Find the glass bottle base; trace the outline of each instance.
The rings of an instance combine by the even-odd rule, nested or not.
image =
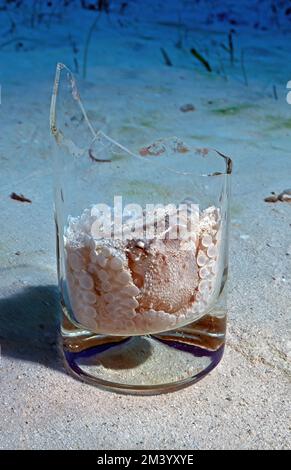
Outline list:
[[[105,389],[121,393],[148,395],[171,392],[195,383],[209,373],[220,361],[223,354],[225,338],[226,316],[215,316],[208,314],[197,321],[175,330],[157,334],[138,336],[119,336],[99,335],[77,327],[64,313],[61,331],[63,352],[66,367],[70,373],[82,380]]]

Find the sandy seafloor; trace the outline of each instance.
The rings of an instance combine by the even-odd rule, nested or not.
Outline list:
[[[55,241],[53,216],[51,151],[53,143],[49,135],[48,115],[55,63],[61,61],[74,68],[73,54],[68,37],[72,36],[79,50],[75,55],[81,69],[85,36],[94,16],[93,12],[65,13],[61,21],[53,21],[49,29],[44,24],[34,28],[19,24],[11,36],[6,16],[1,13],[0,66],[2,93],[0,136],[0,307],[1,377],[0,448],[35,449],[127,449],[216,449],[281,449],[290,447],[290,366],[291,345],[290,328],[291,282],[291,204],[285,203],[267,204],[263,199],[273,191],[278,192],[291,187],[291,107],[286,100],[286,84],[291,78],[290,51],[290,22],[264,14],[261,29],[252,27],[259,13],[234,10],[232,17],[249,24],[234,24],[235,65],[231,66],[227,52],[216,44],[227,41],[228,23],[224,21],[204,22],[207,16],[201,5],[199,12],[190,6],[165,8],[165,4],[144,2],[142,10],[132,3],[123,18],[113,12],[109,17],[102,16],[93,35],[89,51],[84,101],[94,123],[124,144],[136,149],[158,137],[176,135],[188,141],[199,139],[204,146],[216,147],[232,156],[234,161],[228,314],[229,322],[226,351],[222,363],[203,381],[182,391],[157,397],[136,397],[111,394],[74,380],[63,369],[56,347],[57,322],[60,311],[56,282]],[[209,74],[188,52],[194,46],[206,55],[215,70]],[[177,25],[178,9],[187,30],[181,49],[175,47],[179,34]],[[13,191],[29,197],[33,204],[22,204],[8,198]],[[159,47],[165,48],[173,63],[171,68],[164,64]],[[196,108],[194,112],[182,113],[179,106],[191,102]],[[248,86],[242,73],[240,57],[243,48]],[[1,47],[5,42],[18,37],[23,46],[16,52],[15,41]],[[216,73],[223,62],[224,73]],[[274,84],[278,92],[276,100],[272,88]]]

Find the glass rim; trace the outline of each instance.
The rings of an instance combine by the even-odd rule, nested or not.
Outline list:
[[[101,130],[96,131],[90,121],[87,114],[79,93],[76,80],[74,75],[71,71],[65,64],[59,62],[57,63],[50,108],[50,132],[55,139],[58,146],[61,147],[64,139],[63,135],[57,124],[57,101],[62,70],[66,70],[70,77],[72,94],[73,99],[76,101],[84,118],[85,123],[92,134],[92,140],[90,145],[96,141],[102,138],[107,140],[110,143],[133,157],[141,160],[146,163],[153,163],[153,159],[147,155],[142,156],[132,151],[110,137]],[[193,171],[180,171],[168,168],[169,170],[181,175],[208,177],[226,176],[232,174],[233,164],[232,159],[228,156],[214,148],[209,147],[205,147],[205,150],[215,152],[217,156],[223,158],[225,165],[225,171],[215,171],[211,173],[200,173]],[[168,137],[160,140],[167,141],[171,139],[174,140],[179,140],[175,137]],[[203,158],[207,158],[207,154],[203,154]],[[88,149],[90,157],[90,147],[89,145]]]

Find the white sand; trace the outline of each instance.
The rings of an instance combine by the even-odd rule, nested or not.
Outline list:
[[[59,59],[71,66],[73,61],[68,39],[69,28],[81,49],[85,36],[69,21],[55,29],[54,33],[33,31],[36,42],[25,42],[26,51],[14,53],[12,45],[1,49],[1,79],[2,89],[0,151],[1,173],[0,197],[1,213],[0,267],[1,362],[1,398],[0,447],[5,448],[202,448],[286,448],[290,447],[289,409],[288,404],[291,344],[288,329],[290,322],[291,205],[287,203],[266,204],[263,200],[272,191],[279,192],[291,186],[290,133],[290,108],[286,101],[286,82],[291,79],[289,64],[290,34],[274,25],[271,31],[249,30],[241,26],[235,44],[238,61],[233,69],[225,57],[225,69],[228,79],[207,72],[186,52],[173,46],[178,37],[176,28],[154,24],[154,20],[134,23],[130,28],[125,16],[123,29],[103,19],[90,50],[88,72],[89,83],[83,94],[92,118],[114,137],[138,148],[164,135],[198,136],[206,146],[213,146],[233,156],[234,164],[229,293],[229,326],[226,352],[221,365],[209,376],[197,385],[171,395],[147,398],[120,396],[104,392],[76,381],[64,373],[55,348],[56,318],[59,312],[56,279],[51,172],[51,145],[48,128],[48,111],[55,64]],[[208,34],[206,25],[192,23],[187,40],[187,50],[194,43],[210,50],[210,61],[218,64],[217,47],[211,45],[211,40],[226,41],[226,27],[212,26],[214,33]],[[31,205],[9,200],[12,190],[33,199]],[[241,47],[245,47],[245,63],[249,86],[245,86],[239,60]],[[163,63],[159,46],[165,47],[175,65],[167,68]],[[179,107],[192,102],[196,111],[182,113]],[[273,99],[272,85],[276,85],[278,100]],[[84,15],[84,24],[92,22],[92,15]],[[24,30],[22,36],[32,35]]]

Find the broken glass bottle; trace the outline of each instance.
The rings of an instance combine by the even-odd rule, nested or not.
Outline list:
[[[57,144],[54,153],[55,211],[57,239],[58,272],[63,314],[61,332],[64,357],[68,368],[75,375],[91,383],[116,391],[145,394],[172,391],[199,380],[217,365],[223,354],[226,325],[226,286],[228,263],[229,194],[232,165],[230,158],[215,150],[199,146],[196,141],[187,143],[176,137],[158,140],[136,149],[129,149],[93,126],[82,103],[75,78],[65,65],[58,63],[51,105],[50,120],[51,132]]]

